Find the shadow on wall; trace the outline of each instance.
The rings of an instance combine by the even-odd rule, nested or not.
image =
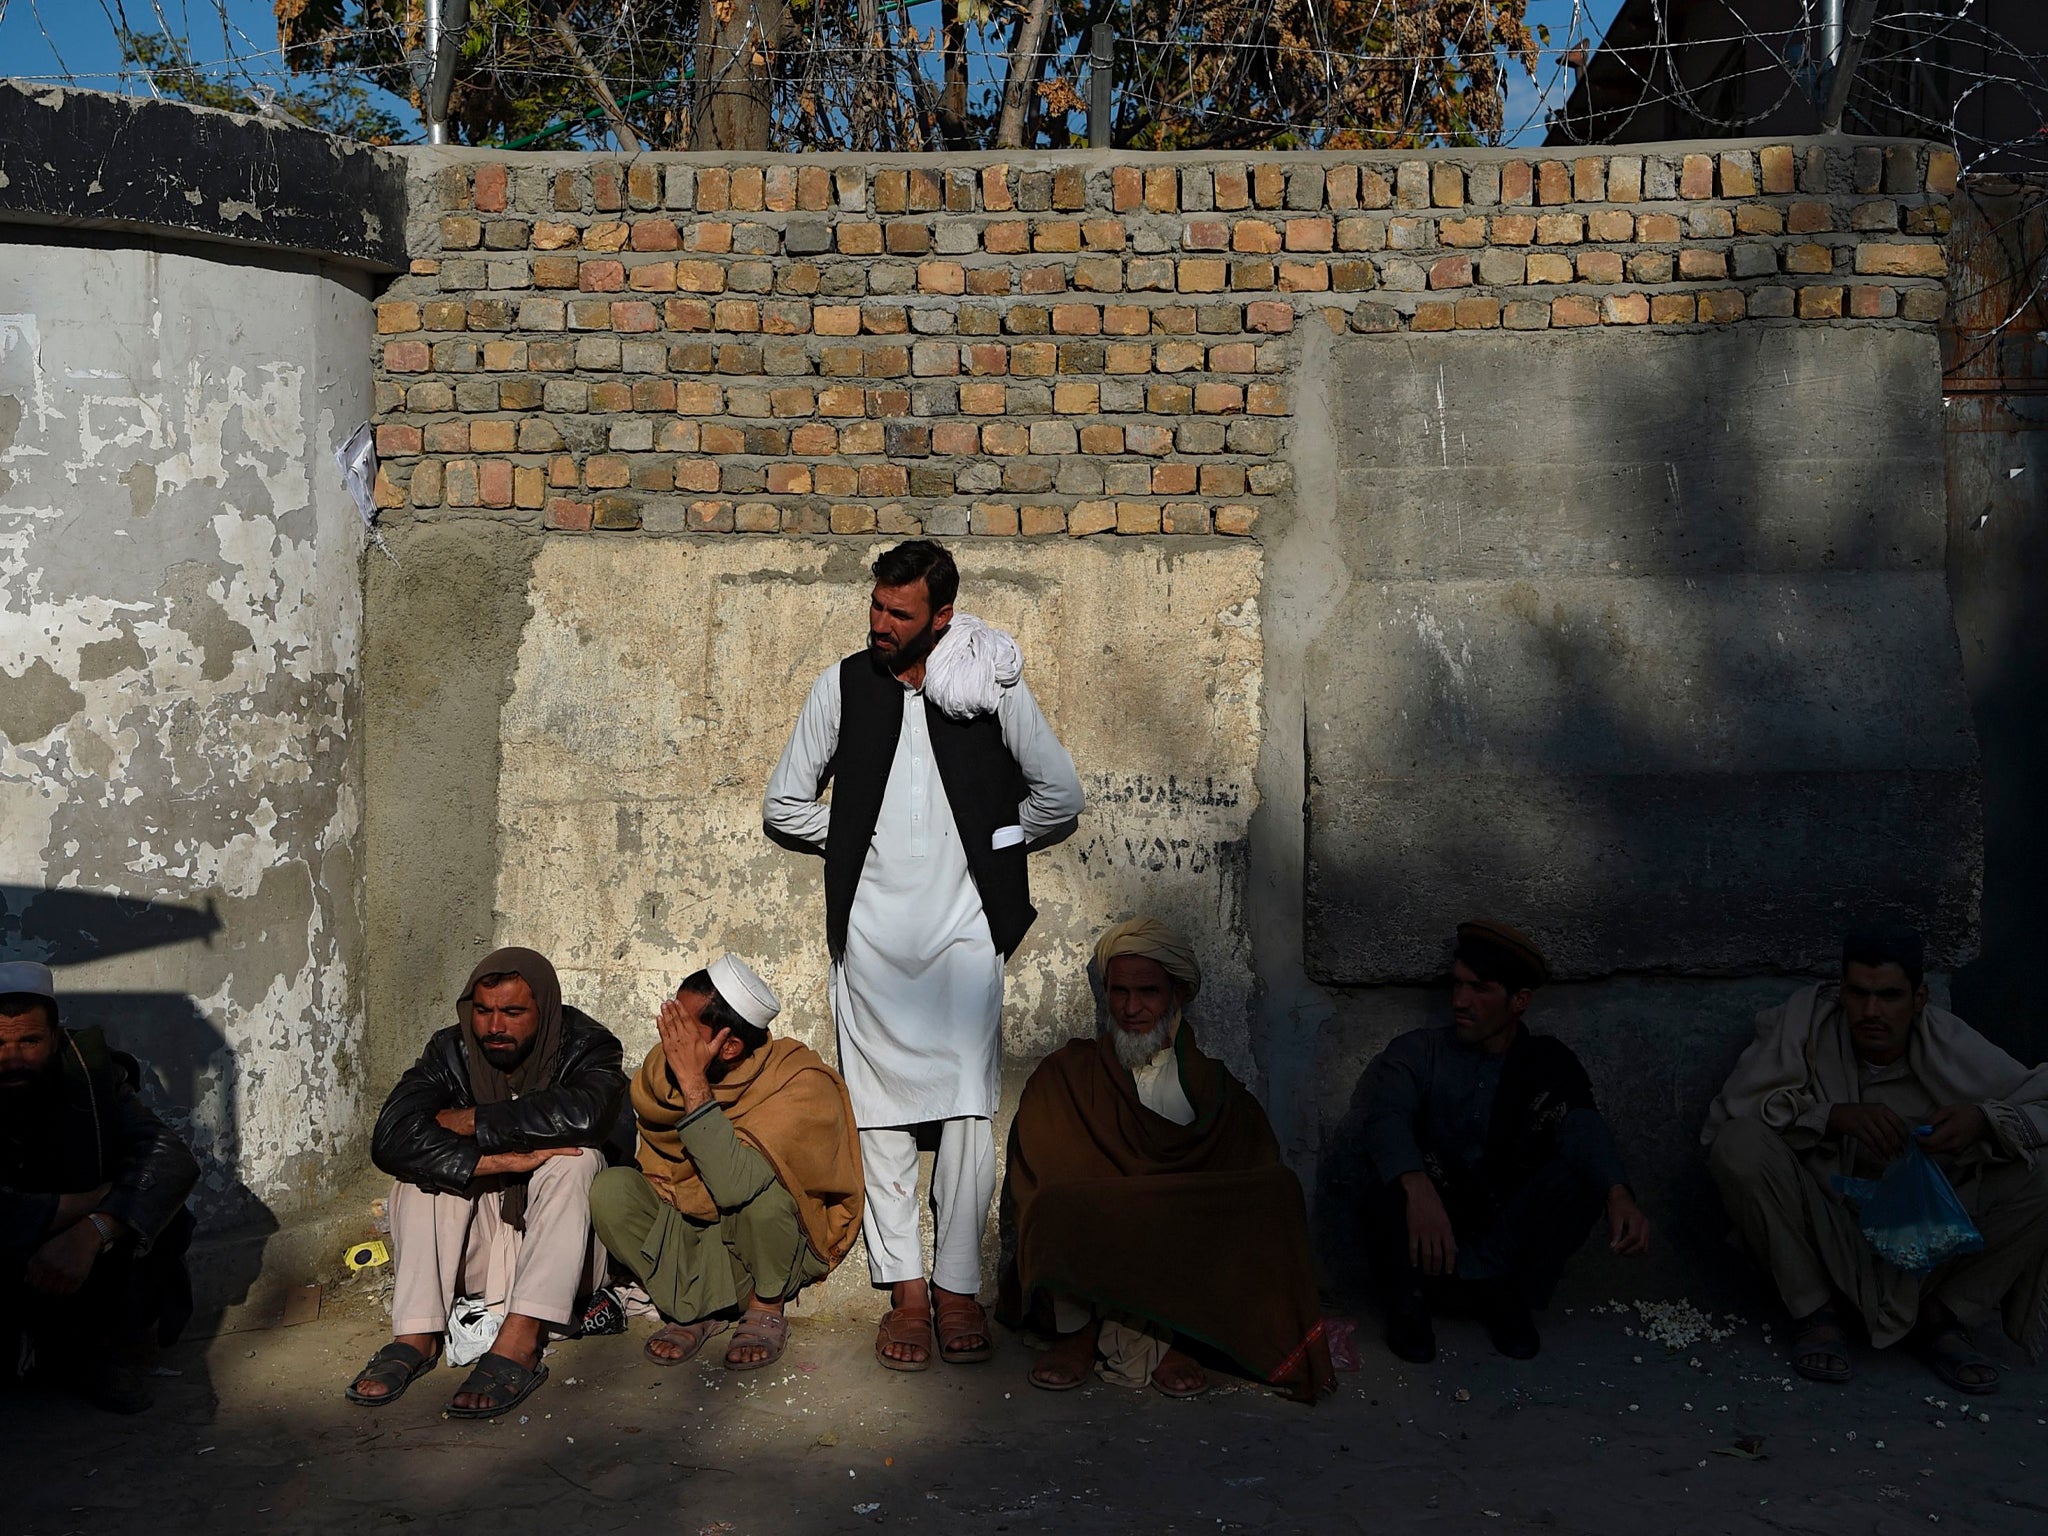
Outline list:
[[[223,1310],[244,1300],[260,1269],[263,1244],[279,1224],[268,1208],[237,1176],[240,1085],[234,1050],[189,994],[163,991],[78,991],[65,984],[63,968],[194,941],[208,942],[223,926],[212,905],[191,906],[76,890],[54,890],[0,882],[0,960],[36,959],[57,969],[62,1020],[67,1029],[101,1028],[112,1045],[136,1057],[142,1069],[144,1098],[191,1142],[202,1172],[193,1202],[203,1207],[202,1237],[226,1228],[242,1238],[197,1288],[200,1307],[189,1332],[198,1337],[214,1333]],[[210,1138],[193,1130],[200,1107],[219,1132]]]
[[[1700,1164],[1695,1134],[1758,1009],[1832,966],[1842,928],[1866,911],[1917,922],[1944,967],[1970,954],[1981,856],[1977,757],[1944,579],[1938,370],[1929,339],[1902,332],[1757,328],[1742,335],[1548,337],[1516,345],[1517,387],[1500,390],[1498,338],[1410,338],[1351,347],[1336,407],[1342,490],[1330,536],[1353,577],[1344,606],[1310,656],[1308,968],[1335,991],[1338,1031],[1324,1049],[1319,1221],[1325,1254],[1344,1267],[1343,1187],[1358,1178],[1356,1074],[1393,1033],[1444,1021],[1440,979],[1452,926],[1482,912],[1525,927],[1573,982],[1541,991],[1531,1021],[1580,1052],[1676,1266],[1715,1268],[1722,1222]]]

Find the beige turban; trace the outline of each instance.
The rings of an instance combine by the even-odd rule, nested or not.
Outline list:
[[[1190,999],[1198,992],[1201,984],[1201,969],[1192,947],[1175,931],[1153,918],[1137,916],[1108,930],[1098,942],[1094,958],[1097,969],[1106,979],[1108,962],[1120,956],[1135,956],[1155,960],[1177,981],[1186,987]]]

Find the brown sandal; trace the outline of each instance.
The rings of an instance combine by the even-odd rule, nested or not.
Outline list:
[[[940,1360],[954,1364],[983,1362],[991,1358],[993,1349],[986,1313],[976,1298],[943,1292],[934,1287],[936,1306],[936,1327]],[[972,1348],[959,1348],[958,1340],[978,1337],[983,1342]]]
[[[933,1350],[932,1315],[927,1305],[923,1308],[893,1307],[884,1313],[879,1326],[875,1347],[876,1360],[886,1369],[905,1372],[918,1372],[929,1368]],[[890,1357],[885,1351],[889,1345],[909,1345],[924,1349],[924,1358],[919,1360],[901,1360]]]
[[[678,1366],[695,1357],[710,1339],[726,1331],[731,1325],[730,1320],[712,1317],[688,1324],[669,1323],[657,1329],[643,1345],[643,1352],[650,1361],[662,1367]],[[682,1345],[680,1354],[668,1356],[655,1353],[653,1346],[658,1343],[673,1343]]]
[[[789,1325],[785,1313],[750,1306],[734,1334],[723,1361],[725,1368],[731,1371],[746,1371],[760,1369],[775,1364],[781,1357],[787,1342]],[[761,1347],[768,1351],[763,1359],[749,1361],[734,1361],[733,1351],[745,1347]]]

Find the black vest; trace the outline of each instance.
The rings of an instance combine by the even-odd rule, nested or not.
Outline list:
[[[1016,825],[1026,790],[1022,772],[1004,741],[999,720],[991,713],[961,723],[932,706],[925,713],[933,756],[997,952],[1007,959],[1020,944],[1036,915],[1029,896],[1024,843],[996,850],[990,844],[998,829]],[[835,961],[843,957],[853,899],[872,842],[901,731],[905,691],[901,682],[864,649],[839,664],[841,707],[837,748],[826,772],[834,787],[825,853],[828,947]]]

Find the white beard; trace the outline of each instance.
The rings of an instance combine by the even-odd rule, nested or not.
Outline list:
[[[1152,1030],[1141,1033],[1127,1031],[1112,1022],[1113,1046],[1118,1060],[1127,1070],[1134,1071],[1147,1064],[1163,1049],[1171,1043],[1177,1022],[1176,1016],[1163,1017]]]

